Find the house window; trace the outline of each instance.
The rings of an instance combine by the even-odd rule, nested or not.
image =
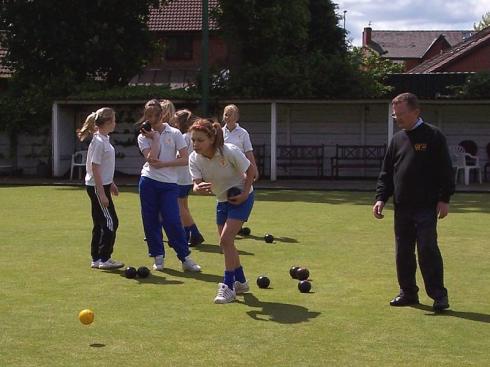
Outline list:
[[[167,38],[165,53],[165,58],[168,60],[191,60],[193,57],[193,40],[192,36],[171,36]]]

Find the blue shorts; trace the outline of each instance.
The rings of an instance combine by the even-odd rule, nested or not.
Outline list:
[[[193,184],[189,184],[191,185],[178,185],[179,187],[179,191],[178,198],[187,198],[189,195],[193,187]]]
[[[246,222],[251,212],[254,202],[254,192],[251,192],[248,197],[246,201],[238,205],[234,205],[228,202],[218,202],[217,206],[216,221],[218,225],[224,225],[227,219],[234,219]]]

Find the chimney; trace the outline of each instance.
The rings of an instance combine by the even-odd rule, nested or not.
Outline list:
[[[368,46],[371,42],[371,36],[372,28],[370,27],[365,27],[363,31],[363,46]]]

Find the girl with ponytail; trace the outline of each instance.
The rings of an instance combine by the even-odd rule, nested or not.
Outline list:
[[[178,201],[180,215],[188,243],[190,247],[197,246],[204,242],[204,238],[200,232],[191,214],[188,203],[189,194],[193,187],[193,182],[190,174],[188,165],[180,167],[177,167],[178,175],[179,194]],[[190,155],[193,151],[189,128],[199,117],[193,114],[190,110],[183,109],[176,112],[173,116],[171,122],[173,126],[180,130],[187,145],[187,150]]]
[[[189,158],[189,168],[194,184],[194,191],[200,194],[213,194],[217,197],[216,217],[218,232],[225,262],[224,281],[218,285],[218,290],[214,303],[228,303],[234,301],[237,294],[245,293],[250,289],[240,262],[239,255],[234,243],[235,237],[243,225],[248,219],[254,203],[254,192],[252,184],[255,176],[255,168],[240,149],[232,144],[224,143],[223,132],[219,123],[206,119],[199,119],[191,126],[190,131],[194,149]]]
[[[77,130],[77,136],[82,141],[91,135],[93,136],[88,149],[87,156],[85,182],[88,195],[91,201],[93,225],[91,247],[91,267],[101,269],[114,269],[124,267],[123,263],[111,259],[118,226],[118,220],[111,194],[118,196],[118,188],[113,181],[115,166],[115,151],[109,140],[109,134],[114,131],[116,125],[114,109],[104,107],[90,114],[86,119],[81,129]]]

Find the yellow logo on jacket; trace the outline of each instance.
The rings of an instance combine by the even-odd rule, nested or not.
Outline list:
[[[425,143],[418,143],[414,145],[415,151],[426,151],[427,149],[427,144]]]

